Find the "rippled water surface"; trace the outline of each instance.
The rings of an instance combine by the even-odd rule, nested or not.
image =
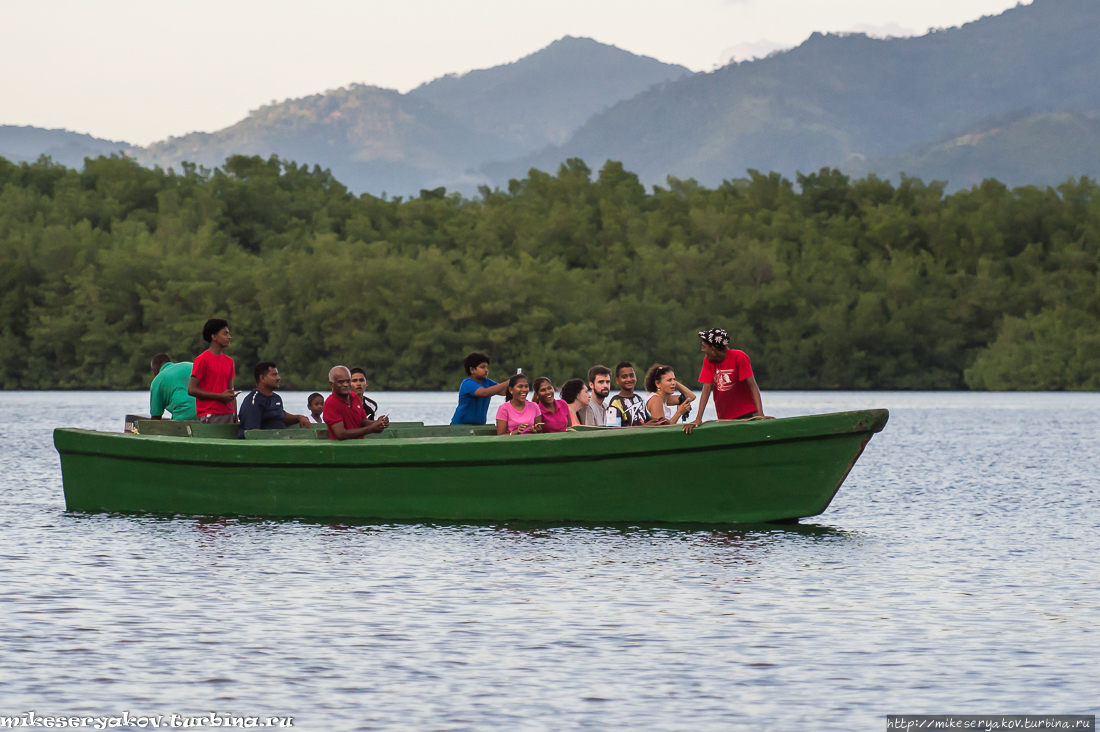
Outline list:
[[[849,393],[766,393],[766,410],[780,416],[868,407],[890,407],[892,421],[875,437],[827,512],[796,527],[725,527],[348,524],[67,514],[51,429],[64,425],[119,430],[124,413],[148,410],[142,393],[0,393],[0,714],[209,713],[291,715],[302,730],[399,729],[884,729],[887,713],[1097,713],[1100,672],[1100,490],[1100,395]],[[392,418],[444,422],[454,407],[452,394],[375,394]],[[306,395],[287,394],[291,409]]]

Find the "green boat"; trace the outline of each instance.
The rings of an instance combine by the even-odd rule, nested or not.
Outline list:
[[[721,524],[794,521],[824,512],[873,434],[883,430],[889,415],[884,409],[769,420],[706,423],[685,435],[678,426],[635,428],[579,428],[560,434],[496,437],[494,427],[425,426],[418,423],[399,423],[369,440],[332,442],[315,429],[269,431],[234,440],[237,426],[171,422],[136,422],[138,434],[56,429],[53,440],[60,455],[66,504],[69,511],[398,520],[600,522],[675,522]]]

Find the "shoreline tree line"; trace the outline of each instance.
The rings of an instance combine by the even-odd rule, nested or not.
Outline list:
[[[693,384],[701,362],[696,331],[719,326],[750,356],[763,389],[891,389],[1094,390],[1100,388],[1100,187],[1091,179],[1068,180],[1057,188],[1028,186],[1010,190],[995,180],[946,196],[943,185],[904,177],[898,185],[870,176],[855,181],[830,168],[792,180],[755,171],[712,189],[675,178],[649,192],[620,164],[609,160],[597,174],[575,158],[552,175],[535,170],[507,187],[468,198],[439,189],[406,199],[351,194],[327,171],[280,160],[233,156],[219,169],[149,170],[124,157],[89,158],[81,172],[41,160],[17,165],[0,158],[0,384],[5,389],[136,389],[148,386],[150,355],[164,350],[178,360],[192,360],[202,349],[199,330],[209,316],[229,319],[239,374],[261,359],[278,363],[285,388],[320,389],[334,363],[366,367],[375,386],[392,390],[454,390],[462,377],[461,358],[473,349],[489,353],[494,376],[516,370],[560,380],[585,374],[593,363],[670,363],[681,379]]]

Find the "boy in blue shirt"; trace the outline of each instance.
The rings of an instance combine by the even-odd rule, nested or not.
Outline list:
[[[491,396],[504,394],[507,388],[507,382],[499,384],[488,377],[489,357],[482,352],[475,352],[466,356],[463,363],[467,376],[460,385],[458,405],[451,422],[452,425],[466,424],[471,425],[485,425]]]

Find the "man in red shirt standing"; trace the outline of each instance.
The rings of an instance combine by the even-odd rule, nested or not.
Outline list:
[[[204,423],[227,424],[236,422],[236,393],[233,389],[235,366],[233,359],[221,352],[230,345],[231,337],[227,321],[219,318],[207,320],[201,337],[211,346],[194,360],[188,386],[187,393],[196,399],[196,410],[199,420]]]
[[[771,418],[764,415],[760,392],[754,377],[748,356],[742,351],[729,348],[729,336],[723,329],[712,329],[698,333],[702,342],[701,351],[706,355],[698,381],[703,385],[699,409],[694,421],[684,425],[684,431],[690,433],[692,428],[702,424],[703,414],[713,390],[716,410],[719,420],[737,420],[755,417]]]
[[[324,402],[322,419],[327,425],[330,439],[335,440],[361,439],[367,434],[382,432],[389,424],[388,416],[384,416],[377,420],[368,419],[364,410],[362,401],[357,394],[352,393],[350,370],[343,366],[336,366],[329,371],[329,381],[332,392]]]

